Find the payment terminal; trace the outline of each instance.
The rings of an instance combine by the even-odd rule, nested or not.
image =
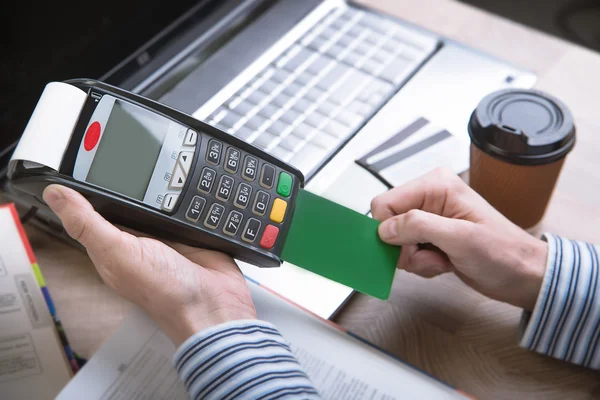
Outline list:
[[[275,267],[281,264],[281,254],[293,215],[296,195],[304,183],[303,175],[296,169],[250,144],[183,113],[135,94],[93,80],[73,80],[65,82],[53,82],[46,87],[10,162],[9,177],[14,187],[43,206],[42,193],[47,185],[57,183],[74,189],[84,195],[99,213],[112,222],[172,241],[222,251],[240,260],[264,267]]]

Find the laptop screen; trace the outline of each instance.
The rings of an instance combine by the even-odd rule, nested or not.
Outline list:
[[[100,78],[117,65],[191,9],[203,7],[208,14],[216,3],[220,5],[225,2],[221,0],[128,0],[108,0],[100,2],[85,2],[74,0],[62,0],[50,1],[33,0],[24,2],[14,1],[6,2],[0,15],[0,26],[7,31],[3,34],[2,59],[0,66],[0,172],[8,161],[9,146],[18,140],[45,85],[50,81],[78,78]]]

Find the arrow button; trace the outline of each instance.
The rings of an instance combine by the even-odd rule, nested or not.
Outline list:
[[[169,183],[169,188],[172,189],[179,189],[183,188],[184,185],[186,180],[186,175],[183,170],[179,162],[176,166]]]
[[[189,172],[192,164],[193,156],[194,152],[191,152],[183,151],[179,153],[178,162],[181,166],[185,174],[186,177]]]

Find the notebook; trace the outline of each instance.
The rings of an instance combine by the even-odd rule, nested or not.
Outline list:
[[[468,399],[469,396],[381,350],[332,322],[322,319],[302,309],[254,282],[248,281],[259,318],[273,323],[290,343],[295,354],[324,399],[361,399],[382,400],[405,399]],[[89,400],[111,399],[115,400],[135,398],[154,399],[187,399],[187,394],[170,362],[176,349],[170,341],[141,309],[134,309],[113,335],[98,351],[59,395],[57,400],[71,400],[80,399],[83,392]]]
[[[15,205],[0,205],[0,395],[1,399],[53,399],[67,383],[78,368],[77,363],[63,333],[47,288],[14,206]]]

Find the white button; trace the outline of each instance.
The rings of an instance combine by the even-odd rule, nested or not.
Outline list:
[[[179,164],[177,164],[174,172],[169,183],[169,188],[172,189],[179,189],[183,188],[184,185],[186,180],[186,175],[182,168]]]
[[[178,194],[169,193],[165,195],[163,200],[162,209],[168,212],[172,211],[174,208],[179,196],[179,194]]]
[[[185,146],[195,146],[197,142],[198,134],[194,131],[190,129],[188,129],[187,133],[184,139],[183,144]]]
[[[192,164],[193,156],[193,152],[184,151],[179,153],[178,162],[181,165],[186,176],[189,172]]]

